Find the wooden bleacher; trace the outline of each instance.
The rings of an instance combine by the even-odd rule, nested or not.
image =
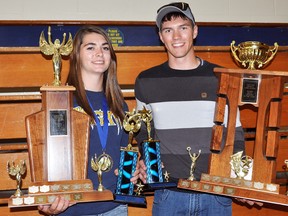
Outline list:
[[[47,83],[51,83],[53,79],[53,71],[51,59],[45,58],[37,47],[0,47],[0,139],[0,215],[26,215],[33,216],[39,214],[36,208],[18,209],[11,210],[7,206],[7,199],[16,187],[16,181],[11,179],[8,175],[6,169],[7,161],[12,160],[21,160],[25,159],[29,168],[29,163],[27,150],[25,126],[24,121],[26,116],[41,109],[41,95],[38,88]],[[167,58],[165,48],[156,46],[158,47],[119,47],[115,48],[118,60],[118,80],[122,88],[126,100],[131,111],[135,106],[135,102],[133,88],[136,76],[143,70],[166,61]],[[281,117],[281,133],[277,161],[277,171],[279,178],[276,179],[276,183],[281,184],[281,193],[285,193],[287,189],[287,178],[284,160],[288,158],[288,115],[288,89],[283,86],[284,90]],[[238,68],[231,56],[229,46],[201,46],[197,46],[196,51],[198,56],[204,59],[228,68]],[[241,109],[241,121],[245,130],[247,154],[252,154],[257,109],[245,104]],[[238,216],[245,215],[275,215],[279,216],[287,214],[288,208],[273,205],[261,208],[251,208],[233,203],[233,215]],[[264,69],[279,71],[288,71],[288,47],[279,47],[279,50],[271,64]],[[153,200],[153,196],[147,197],[148,204],[147,208],[143,208],[129,207],[129,215],[140,215],[147,216],[151,215],[151,209]],[[67,76],[69,64],[67,59],[63,59],[62,64],[62,75],[61,79],[64,83]],[[22,188],[26,188],[31,182],[29,169],[23,181]]]

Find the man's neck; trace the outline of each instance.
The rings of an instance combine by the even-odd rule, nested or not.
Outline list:
[[[201,59],[200,59],[195,56],[191,58],[171,58],[171,56],[168,60],[169,67],[174,69],[181,70],[185,70],[194,69],[198,67],[201,63]]]

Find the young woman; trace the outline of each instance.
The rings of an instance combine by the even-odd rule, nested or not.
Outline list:
[[[92,118],[90,134],[89,161],[96,156],[102,157],[109,162],[109,172],[103,172],[102,179],[102,183],[105,188],[114,192],[116,186],[117,178],[116,174],[120,158],[120,147],[128,145],[128,134],[123,130],[122,123],[125,113],[128,109],[127,105],[124,100],[120,87],[117,80],[117,63],[116,56],[111,43],[105,31],[99,27],[93,26],[84,26],[75,34],[73,45],[73,50],[70,56],[70,69],[68,77],[68,84],[76,87],[74,105],[74,109],[88,114]],[[127,206],[111,201],[102,202],[80,203],[74,205],[70,203],[62,197],[58,197],[50,206],[39,206],[39,210],[47,214],[72,215],[117,215],[127,215]],[[91,168],[91,164],[88,164],[88,178],[92,180],[95,189],[97,190],[99,183],[97,173]],[[132,177],[130,181],[136,182],[137,177]],[[138,169],[133,176],[137,176]]]

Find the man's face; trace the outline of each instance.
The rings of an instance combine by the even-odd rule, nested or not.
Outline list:
[[[171,21],[166,21],[162,23],[162,28],[159,34],[161,40],[164,44],[168,52],[169,58],[180,58],[191,57],[191,55],[194,55],[193,45],[193,41],[196,37],[198,32],[198,30],[197,26],[192,27],[192,22],[188,19],[184,19],[180,17],[175,17],[177,18],[172,18]]]

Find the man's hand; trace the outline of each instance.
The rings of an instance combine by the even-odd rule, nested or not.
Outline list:
[[[263,205],[263,203],[261,202],[259,202],[247,199],[241,198],[236,198],[234,199],[243,204],[248,204],[249,206],[262,207]]]
[[[144,184],[146,183],[147,174],[146,171],[147,167],[146,167],[144,162],[143,160],[139,160],[137,164],[137,169],[139,170],[139,174],[138,172],[139,177]]]

